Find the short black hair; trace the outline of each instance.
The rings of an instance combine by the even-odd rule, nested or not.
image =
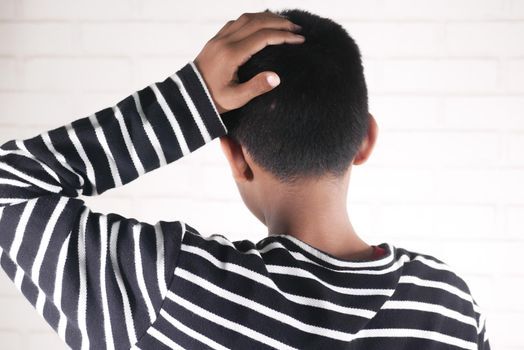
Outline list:
[[[285,183],[291,183],[303,178],[318,178],[329,174],[337,178],[347,171],[367,132],[369,118],[367,92],[360,51],[357,45],[344,28],[338,23],[303,10],[294,9],[274,12],[303,27],[300,33],[306,38],[304,43],[268,46],[251,57],[238,71],[238,82],[243,83],[262,71],[274,71],[280,76],[281,84],[271,91],[255,98],[241,108],[223,114],[222,118],[231,138],[245,147],[256,163]]]

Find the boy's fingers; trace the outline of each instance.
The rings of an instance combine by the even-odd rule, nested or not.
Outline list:
[[[243,14],[239,16],[236,20],[231,20],[221,29],[219,33],[222,35],[228,35],[238,30],[255,17],[260,16],[260,13],[243,13]]]
[[[234,57],[235,61],[240,65],[244,63],[253,55],[269,45],[276,45],[285,43],[292,44],[299,44],[305,42],[305,37],[291,32],[271,29],[262,29],[252,34],[246,38],[233,44],[234,54],[237,57]]]
[[[269,45],[287,44],[299,44],[305,41],[304,37],[292,32],[300,29],[282,16],[267,11],[260,13],[250,13],[241,15],[237,20],[227,22],[223,27],[204,47],[194,61],[208,86],[219,113],[241,107],[255,97],[269,91],[279,84],[279,78],[274,72],[264,72],[259,74],[243,84],[238,84],[236,78],[238,67],[248,61],[250,57]]]
[[[280,78],[275,72],[262,72],[256,75],[247,82],[232,87],[230,92],[231,100],[231,104],[230,109],[234,109],[242,106],[249,102],[250,100],[271,90],[280,84]]]
[[[287,19],[283,17],[275,15],[264,15],[266,14],[255,17],[242,26],[242,27],[235,31],[231,31],[231,33],[228,38],[229,40],[233,41],[238,41],[243,39],[262,29],[286,30],[289,31],[297,31],[300,27],[295,24]]]

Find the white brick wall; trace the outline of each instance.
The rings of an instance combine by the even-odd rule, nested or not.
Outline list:
[[[524,275],[520,254],[524,247],[524,0],[375,0],[301,1],[239,0],[224,2],[196,0],[189,3],[171,0],[0,0],[0,144],[14,137],[23,138],[89,114],[114,103],[135,90],[166,77],[195,57],[201,47],[226,21],[245,11],[299,7],[339,20],[357,40],[363,52],[369,88],[371,110],[379,122],[380,134],[375,153],[366,165],[354,168],[348,208],[358,231],[373,244],[386,241],[437,256],[462,273],[488,317],[488,329],[494,349],[524,349],[520,334],[524,310]],[[173,165],[147,175],[133,183],[87,201],[94,210],[115,212],[150,222],[183,219],[206,234],[221,233],[232,239],[261,239],[267,231],[244,206],[216,141]],[[1,272],[0,277],[0,347],[15,349],[56,349],[65,347]]]

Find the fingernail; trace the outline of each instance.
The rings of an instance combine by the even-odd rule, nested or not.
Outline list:
[[[303,28],[299,25],[295,24],[294,24],[294,30],[299,31]]]
[[[277,76],[279,75],[271,74],[266,77],[267,81],[271,87],[275,87],[279,85],[280,83],[280,78]]]
[[[295,38],[300,41],[305,41],[305,37],[303,35],[299,35],[297,34],[296,33]]]

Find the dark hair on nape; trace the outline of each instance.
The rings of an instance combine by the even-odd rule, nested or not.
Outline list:
[[[223,114],[223,120],[232,139],[245,147],[255,162],[283,182],[291,184],[298,180],[330,176],[337,180],[347,171],[367,132],[369,119],[367,90],[359,48],[343,27],[336,22],[302,10],[295,9],[276,12],[302,27],[301,33],[306,38],[304,43],[268,46],[251,57],[238,71],[238,82],[243,83],[262,71],[275,71],[282,81],[275,89],[252,100],[243,107]]]

